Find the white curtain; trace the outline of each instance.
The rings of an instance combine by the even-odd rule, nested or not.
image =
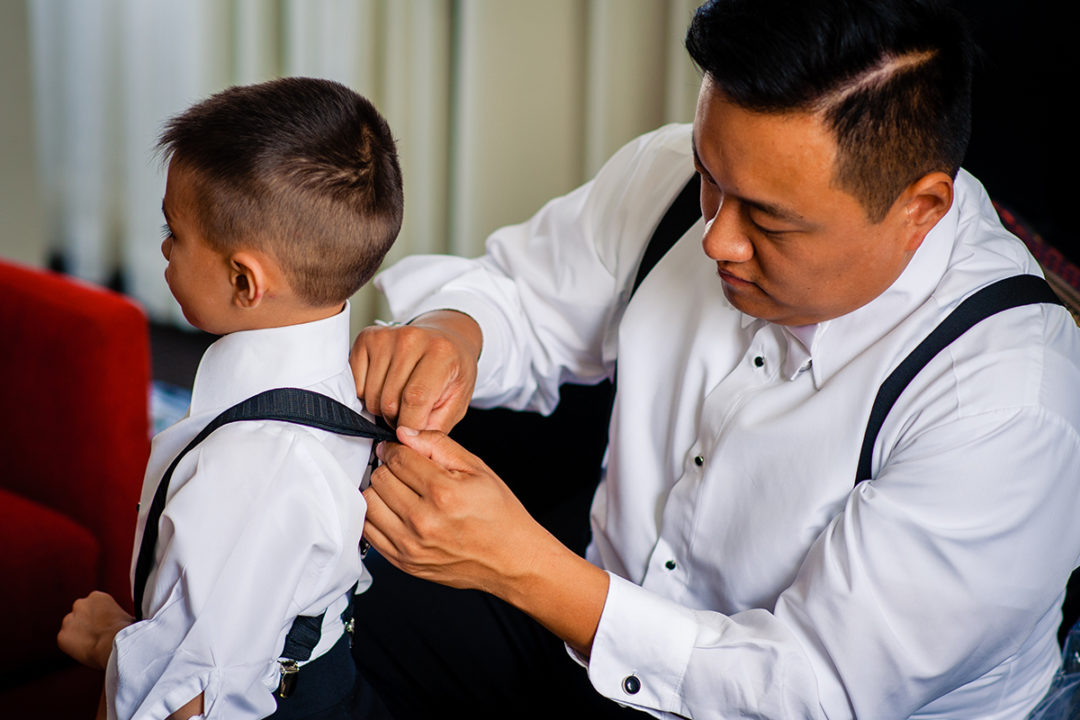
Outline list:
[[[622,142],[668,121],[691,121],[699,78],[681,45],[695,2],[691,0],[201,0],[28,0],[41,196],[49,241],[73,275],[103,283],[119,270],[127,288],[157,321],[184,323],[161,278],[164,264],[159,251],[164,168],[151,151],[165,119],[219,89],[285,75],[310,75],[340,80],[370,98],[384,112],[398,140],[405,181],[405,225],[389,260],[417,252],[481,253],[484,237],[495,227],[524,219],[548,199],[581,184]],[[355,328],[371,321],[381,310],[374,292],[366,288],[353,299]]]

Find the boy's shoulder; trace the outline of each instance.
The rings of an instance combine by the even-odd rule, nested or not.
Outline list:
[[[277,476],[290,473],[303,473],[305,481],[309,483],[331,471],[340,469],[350,460],[341,456],[343,447],[362,452],[366,456],[370,454],[371,441],[364,438],[349,437],[333,432],[286,421],[256,419],[232,422],[219,427],[190,452],[199,454],[199,472],[208,468],[223,471],[232,482],[246,478],[253,482],[266,482]]]
[[[362,518],[365,510],[363,497],[358,490],[370,452],[370,441],[346,438],[290,423],[270,421],[241,421],[218,428],[190,452],[188,470],[170,495],[166,511],[177,523],[222,527],[242,522],[249,525],[264,522],[256,518],[286,519],[294,527],[313,525],[326,528],[338,525],[342,515],[356,514]],[[352,440],[357,447],[350,457],[336,449],[339,440]]]

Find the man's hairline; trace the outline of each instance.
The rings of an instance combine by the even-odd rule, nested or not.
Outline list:
[[[878,225],[888,214],[888,208],[882,216],[876,218],[872,208],[840,181],[843,152],[836,124],[829,121],[829,114],[855,93],[880,87],[901,73],[929,62],[940,53],[939,49],[910,50],[901,54],[883,51],[876,62],[852,78],[837,84],[833,89],[823,93],[808,103],[787,108],[768,111],[745,106],[728,97],[727,101],[748,112],[777,116],[801,114],[816,118],[829,133],[836,150],[828,185],[854,198],[872,225]],[[769,203],[757,203],[745,201],[780,219],[799,218],[805,222],[797,212]],[[713,86],[713,92],[719,91],[725,94],[723,84],[711,73],[704,69],[702,78]],[[700,160],[692,134],[691,140],[694,157]],[[893,204],[902,195],[902,191],[892,200]],[[782,211],[777,213],[770,210]]]
[[[853,198],[863,210],[871,224],[876,224],[863,201],[848,189],[838,183],[840,148],[835,129],[830,126],[823,114],[816,111],[800,108],[772,111],[764,111],[746,107],[727,97],[726,101],[744,111],[767,116],[802,115],[816,118],[827,132],[837,151],[828,181],[829,185]],[[740,202],[756,208],[777,219],[802,225],[805,230],[817,225],[796,210],[775,203],[747,198],[739,197]],[[692,125],[691,138],[691,149],[694,162],[704,167],[699,154],[695,137],[697,126],[696,120]],[[702,80],[713,83],[713,92],[723,92],[723,88],[708,72]]]

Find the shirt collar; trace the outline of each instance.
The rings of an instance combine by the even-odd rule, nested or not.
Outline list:
[[[337,375],[348,362],[350,322],[350,308],[348,302],[342,311],[326,319],[289,326],[233,332],[220,338],[209,347],[200,361],[193,385],[190,415],[194,416],[230,406],[262,391],[278,387],[306,387]]]
[[[790,381],[794,380],[799,374],[813,366],[812,355],[813,343],[816,337],[823,333],[828,324],[828,322],[811,325],[793,327],[775,325],[774,329],[778,328],[780,337],[785,346],[785,350],[781,366],[781,376]],[[750,328],[750,334],[756,334],[761,328],[771,324],[765,321],[743,314],[741,318],[741,327],[745,330]]]

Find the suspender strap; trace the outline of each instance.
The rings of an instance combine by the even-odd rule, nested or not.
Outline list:
[[[699,197],[700,179],[696,172],[680,192],[661,219],[649,241],[639,265],[630,296],[632,297],[641,283],[650,271],[676,242],[701,216]]]
[[[255,395],[225,410],[211,421],[172,461],[159,483],[151,504],[136,563],[133,592],[134,606],[137,620],[143,619],[142,607],[146,583],[152,569],[160,517],[164,509],[170,480],[176,467],[185,455],[218,428],[226,424],[243,420],[275,420],[309,426],[350,436],[370,438],[376,441],[395,440],[394,432],[367,420],[347,406],[321,394],[294,388],[278,388]]]
[[[659,261],[701,216],[699,198],[700,176],[695,172],[665,212],[653,233],[639,263],[637,271],[627,302],[631,299],[647,275]],[[617,386],[617,365],[614,379],[611,383],[606,402],[607,408],[605,414],[609,422]]]
[[[1006,309],[1032,304],[1046,303],[1061,304],[1060,300],[1044,278],[1032,275],[1020,275],[998,281],[978,291],[960,303],[944,321],[908,355],[886,379],[880,387],[871,410],[860,453],[855,484],[871,478],[871,465],[873,449],[878,434],[890,410],[905,388],[931,359],[969,329],[983,320]]]
[[[325,611],[317,616],[297,616],[286,636],[280,658],[298,661],[307,661],[321,638],[321,631],[322,623],[326,613]],[[351,633],[350,625],[352,621],[354,598],[359,583],[354,583],[348,594],[348,600],[347,605],[340,616],[347,630]]]

